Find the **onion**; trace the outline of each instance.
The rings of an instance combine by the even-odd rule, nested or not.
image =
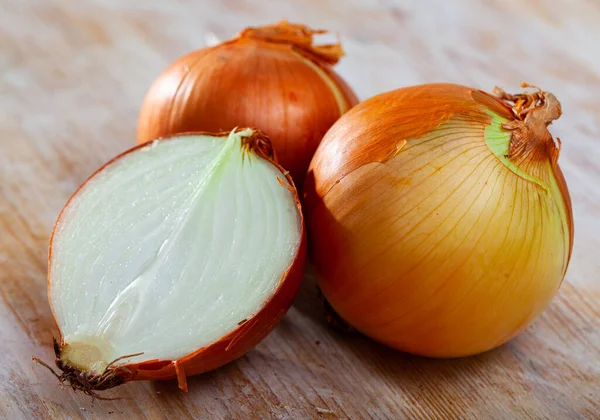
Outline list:
[[[243,355],[267,335],[290,306],[301,281],[305,257],[304,224],[297,193],[289,176],[274,162],[270,143],[263,135],[250,129],[225,134],[200,134],[177,136],[134,148],[109,162],[84,183],[68,202],[56,222],[50,245],[48,292],[50,302],[60,333],[60,341],[55,346],[60,381],[97,398],[97,392],[133,380],[178,379],[180,388],[187,390],[186,377],[214,369]]]
[[[455,357],[475,354],[499,346],[519,333],[548,306],[565,276],[573,245],[573,224],[571,204],[567,186],[557,162],[561,141],[553,139],[546,127],[562,113],[555,95],[541,91],[529,94],[492,96],[478,90],[450,84],[432,84],[400,89],[371,98],[353,108],[330,129],[313,157],[305,185],[305,214],[308,228],[309,250],[323,294],[343,320],[366,335],[396,349],[430,357]]]
[[[289,170],[297,186],[304,181],[309,162],[324,134],[339,117],[358,101],[349,86],[330,68],[344,54],[340,44],[313,46],[313,35],[326,32],[283,21],[275,25],[245,29],[236,38],[213,47],[193,52],[177,60],[161,74],[148,91],[141,107],[138,129],[138,142],[143,143],[161,137],[189,131],[217,131],[230,130],[238,126],[252,126],[264,131],[271,139],[281,165]]]

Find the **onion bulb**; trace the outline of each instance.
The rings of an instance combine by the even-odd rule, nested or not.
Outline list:
[[[60,341],[55,344],[59,380],[97,398],[97,392],[133,380],[178,379],[180,388],[187,390],[186,377],[214,369],[243,355],[267,335],[290,306],[300,284],[305,257],[304,224],[297,193],[289,175],[273,161],[271,144],[261,133],[247,129],[221,134],[195,134],[176,136],[136,147],[109,162],[88,179],[70,199],[57,220],[50,244],[48,291],[49,299],[60,334]]]
[[[455,357],[476,354],[500,345],[518,334],[547,307],[564,278],[573,245],[573,224],[571,203],[565,180],[557,163],[561,140],[554,139],[546,127],[561,115],[561,106],[553,94],[541,91],[527,94],[493,96],[481,91],[451,84],[431,84],[395,90],[372,98],[354,107],[329,130],[312,160],[305,185],[305,212],[311,256],[323,294],[341,317],[360,332],[391,347],[419,355],[434,357]]]
[[[274,25],[245,29],[235,39],[185,55],[167,68],[152,85],[146,95],[141,108],[138,129],[138,142],[142,143],[166,136],[192,131],[227,131],[238,126],[256,127],[266,133],[272,142],[280,164],[289,171],[297,186],[303,181],[312,156],[324,134],[339,117],[358,101],[350,87],[331,68],[343,54],[340,43],[320,46],[313,44],[313,35],[326,32],[283,21]]]

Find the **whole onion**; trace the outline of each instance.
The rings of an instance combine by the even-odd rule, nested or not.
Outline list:
[[[266,133],[272,141],[279,163],[291,173],[296,185],[301,186],[312,156],[323,136],[333,123],[358,101],[350,87],[331,68],[343,54],[340,44],[314,45],[312,36],[326,32],[284,21],[274,25],[245,29],[235,39],[188,54],[173,63],[154,82],[147,93],[140,111],[138,130],[138,143],[144,143],[158,138],[191,131],[228,131],[236,127],[254,127]]]
[[[354,107],[329,130],[312,160],[305,185],[305,202],[310,254],[316,268],[319,285],[328,301],[343,319],[363,333],[394,348],[424,356],[447,357],[471,355],[499,346],[519,333],[547,307],[564,279],[573,246],[573,224],[571,203],[565,180],[557,163],[561,141],[553,138],[546,127],[562,113],[555,95],[542,91],[526,94],[493,96],[481,91],[451,84],[431,84],[395,90],[372,98]]]

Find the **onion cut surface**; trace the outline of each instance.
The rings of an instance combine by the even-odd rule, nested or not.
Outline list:
[[[110,372],[121,382],[134,379],[180,379],[180,387],[185,388],[185,376],[211,370],[244,354],[269,332],[290,306],[301,280],[304,257],[304,227],[297,194],[290,177],[273,161],[270,145],[259,133],[248,129],[221,135],[187,135],[159,140],[133,149],[110,162],[93,175],[68,202],[57,221],[51,242],[49,266],[49,298],[61,336],[57,365],[87,373],[91,392],[96,391],[94,379]],[[110,365],[111,360],[135,354],[114,364]]]

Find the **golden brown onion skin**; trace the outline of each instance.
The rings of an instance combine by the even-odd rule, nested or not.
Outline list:
[[[312,160],[305,184],[304,195],[310,257],[316,269],[319,284],[325,296],[342,318],[364,334],[391,347],[415,354],[433,357],[455,357],[476,354],[500,345],[518,334],[547,307],[563,280],[572,250],[573,228],[571,204],[566,184],[558,166],[551,163],[554,146],[533,137],[525,154],[507,157],[491,148],[494,139],[512,141],[511,131],[499,127],[514,120],[514,113],[507,103],[478,90],[452,84],[432,84],[400,89],[374,97],[356,106],[339,120],[326,135]]]
[[[301,187],[311,158],[323,136],[335,121],[358,101],[350,87],[330,68],[343,53],[339,44],[323,47],[312,47],[312,34],[323,32],[310,30],[306,27],[283,22],[276,25],[245,30],[235,39],[213,47],[193,52],[176,61],[160,75],[147,92],[141,108],[138,127],[138,143],[143,143],[162,137],[193,131],[227,131],[237,127],[254,127],[266,133],[273,143],[279,163],[290,172],[297,186]]]

